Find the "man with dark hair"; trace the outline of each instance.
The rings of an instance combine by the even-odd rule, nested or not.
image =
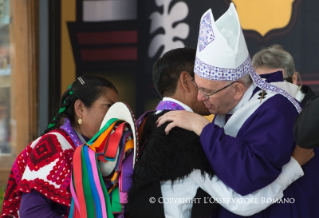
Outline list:
[[[195,113],[202,115],[210,115],[207,109],[203,103],[199,103],[196,99],[197,94],[197,90],[195,86],[191,82],[194,77],[194,63],[196,51],[195,49],[188,47],[171,50],[164,54],[164,56],[158,60],[156,62],[153,67],[153,82],[155,87],[161,98],[169,97],[182,102],[192,108]],[[178,86],[182,86],[185,85],[186,92]]]
[[[176,84],[181,72],[185,71],[193,77],[194,76],[193,69],[194,65],[195,49],[187,47],[184,48],[176,49],[168,51],[163,57],[157,60],[153,67],[153,81],[156,89],[162,98],[164,96],[169,96],[174,94],[176,89]]]
[[[156,129],[156,120],[169,110],[184,110],[197,113],[205,116],[208,112],[202,102],[197,101],[197,89],[193,82],[194,72],[195,49],[189,48],[179,48],[168,52],[156,62],[153,68],[153,79],[155,87],[163,99],[158,105],[155,111],[144,114],[137,122],[141,140],[132,179],[133,183],[128,195],[128,211],[131,218],[156,217],[197,217],[210,216],[218,211],[218,204],[210,204],[215,201],[210,196],[214,198],[243,198],[232,190],[216,177],[200,145],[199,137],[195,133],[178,128],[173,129],[168,136],[164,130],[167,124]],[[283,173],[270,185],[256,192],[244,197],[249,199],[272,198],[278,197],[296,176],[296,172],[290,165],[297,165],[294,159],[283,169]],[[259,201],[260,204],[236,203],[219,203],[228,210],[241,215],[249,215],[265,209],[271,203]],[[213,185],[207,187],[202,181],[209,180]]]

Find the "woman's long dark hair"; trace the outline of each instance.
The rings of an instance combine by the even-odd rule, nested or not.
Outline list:
[[[60,108],[58,112],[42,135],[60,126],[56,125],[60,122],[61,117],[65,117],[69,119],[73,126],[75,122],[74,117],[75,119],[74,105],[76,100],[80,99],[84,104],[89,109],[93,103],[103,94],[106,92],[106,88],[113,89],[117,94],[118,92],[114,85],[108,80],[102,77],[89,75],[85,75],[80,77],[76,80],[73,83],[68,89],[62,96],[60,104]]]

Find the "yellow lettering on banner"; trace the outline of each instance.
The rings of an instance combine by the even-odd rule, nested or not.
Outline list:
[[[289,23],[292,13],[292,5],[295,0],[233,0],[234,5],[235,4],[239,17],[241,25],[244,30],[254,30],[258,32],[263,36],[270,31],[274,29],[278,29],[286,27]]]

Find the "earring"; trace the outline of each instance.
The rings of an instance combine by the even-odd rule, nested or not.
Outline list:
[[[78,124],[81,125],[82,123],[82,119],[80,117],[78,120]]]

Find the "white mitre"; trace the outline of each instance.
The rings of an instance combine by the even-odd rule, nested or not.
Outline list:
[[[213,80],[224,80],[235,81],[248,73],[252,63],[249,60],[249,55],[244,37],[240,25],[237,13],[232,3],[226,13],[224,14],[215,22],[210,8],[201,18],[198,43],[196,55],[195,68],[194,70],[197,75],[206,79]],[[248,68],[244,71],[244,67]]]
[[[240,23],[238,15],[233,3],[231,3],[229,9],[215,22],[211,9],[205,12],[201,18],[194,70],[196,75],[205,79],[221,81],[235,81],[249,74],[255,84],[263,90],[277,93],[286,97],[296,108],[299,113],[301,110],[300,104],[289,94],[281,88],[272,84],[266,82],[257,74],[252,66],[250,57]]]

